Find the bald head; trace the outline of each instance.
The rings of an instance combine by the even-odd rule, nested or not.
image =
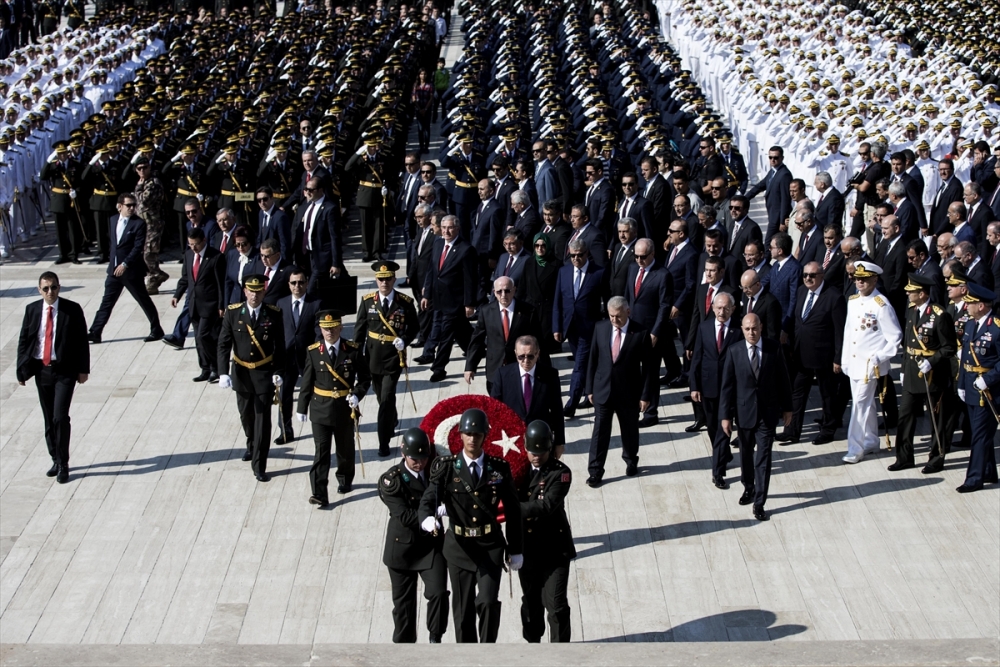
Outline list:
[[[762,330],[761,319],[755,314],[751,313],[744,316],[742,320],[741,327],[746,341],[752,345],[756,345],[760,339]]]

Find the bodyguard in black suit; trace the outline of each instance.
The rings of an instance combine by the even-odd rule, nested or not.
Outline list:
[[[637,221],[639,237],[650,237],[654,226],[654,216],[652,204],[645,199],[638,191],[638,176],[631,171],[622,175],[622,184],[623,196],[618,208],[617,219],[631,218]]]
[[[776,146],[769,149],[768,154],[770,169],[764,177],[745,194],[749,201],[760,193],[765,192],[765,201],[768,217],[768,223],[765,236],[765,243],[769,241],[779,230],[780,225],[786,221],[792,210],[792,206],[789,189],[792,179],[792,175],[787,166],[783,165],[783,151],[781,147]]]
[[[735,195],[729,201],[729,210],[733,220],[732,228],[727,230],[729,236],[727,250],[728,254],[737,257],[743,265],[744,269],[748,268],[743,256],[747,242],[756,241],[762,244],[763,236],[759,224],[749,217],[749,200],[741,195]]]
[[[54,272],[41,273],[38,284],[39,291],[43,298],[26,306],[18,342],[16,373],[18,383],[23,386],[34,376],[43,416],[45,439],[53,465],[46,474],[61,483],[68,482],[69,443],[71,434],[70,407],[76,383],[87,383],[90,371],[90,358],[85,317],[82,308],[75,302],[59,297],[60,280]]]
[[[875,261],[883,270],[881,278],[885,294],[888,298],[896,314],[899,321],[903,321],[906,302],[906,295],[904,289],[907,282],[908,269],[906,243],[902,238],[899,229],[898,219],[893,215],[883,217],[881,222],[883,237],[876,251]]]
[[[943,159],[938,164],[938,168],[941,184],[933,200],[929,222],[930,234],[936,236],[953,230],[953,226],[948,217],[948,210],[951,204],[963,201],[963,185],[954,175],[954,165],[951,159]]]
[[[826,176],[830,181],[829,185],[824,181],[825,189],[820,190],[821,174],[817,174],[814,184],[819,195],[814,214],[817,226],[821,229],[825,229],[829,225],[835,225],[839,228],[843,228],[846,205],[843,195],[837,188],[832,185],[832,180],[827,173]]]
[[[284,328],[284,340],[286,348],[284,369],[281,373],[283,381],[279,389],[281,404],[281,416],[284,420],[283,429],[275,440],[275,444],[286,444],[294,439],[294,431],[292,426],[294,389],[297,381],[304,369],[307,350],[321,335],[316,322],[321,305],[320,299],[307,294],[308,279],[304,271],[296,267],[289,275],[290,294],[278,301],[277,306],[281,309]]]
[[[515,299],[516,288],[511,278],[502,277],[495,279],[493,293],[495,299],[480,307],[478,318],[470,339],[464,376],[467,383],[471,383],[479,363],[485,357],[486,363],[487,393],[491,392],[496,373],[501,367],[515,362],[515,341],[522,336],[529,335],[537,338],[542,335],[538,317],[533,307],[523,300]]]
[[[895,215],[899,221],[902,238],[907,243],[917,239],[920,232],[920,218],[917,211],[922,210],[922,206],[912,201],[899,191],[905,189],[901,182],[898,187],[894,187],[894,183],[889,185],[889,198],[896,208]]]
[[[561,457],[565,443],[565,430],[558,373],[546,363],[540,363],[541,353],[538,340],[533,336],[522,336],[517,339],[515,345],[515,357],[518,362],[501,366],[494,376],[490,396],[505,403],[527,424],[537,420],[543,421],[551,428],[555,457]],[[525,376],[529,377],[527,385],[524,380]]]
[[[806,210],[799,210],[795,216],[795,224],[801,234],[797,246],[795,257],[802,265],[811,262],[822,262],[826,249],[824,242],[822,228],[817,226],[814,214]]]
[[[595,418],[590,447],[587,485],[593,487],[601,486],[610,441],[613,416],[617,416],[621,434],[622,457],[626,464],[626,476],[636,476],[638,468],[639,426],[637,411],[646,411],[658,387],[655,380],[655,373],[648,368],[652,357],[649,334],[631,321],[628,304],[623,297],[613,297],[608,303],[609,320],[600,321],[594,329],[586,378],[586,395],[595,408]]]
[[[839,382],[836,375],[839,371],[846,318],[846,301],[841,290],[825,284],[822,266],[816,262],[810,262],[803,267],[803,289],[798,289],[794,320],[792,351],[793,374],[792,389],[793,419],[791,424],[777,439],[781,442],[795,443],[800,439],[809,394],[814,378],[818,384],[822,405],[822,420],[819,434],[812,444],[824,444],[833,441],[835,432],[842,420],[842,414],[836,414],[835,408]]]
[[[293,257],[291,217],[278,206],[274,198],[274,194],[270,187],[264,186],[257,189],[255,196],[259,207],[257,218],[257,227],[258,231],[255,246],[258,250],[264,240],[274,238],[278,240],[280,253],[285,257],[289,258]]]
[[[267,284],[263,298],[265,304],[276,305],[280,299],[290,295],[289,280],[292,271],[299,269],[281,255],[278,239],[271,238],[264,241],[259,252],[248,272],[264,275]]]
[[[624,296],[630,310],[630,317],[635,326],[646,331],[650,337],[650,350],[652,355],[646,368],[653,376],[649,381],[658,383],[660,359],[668,352],[673,352],[670,331],[669,307],[674,290],[671,275],[660,266],[654,264],[655,254],[652,239],[639,239],[635,246],[635,261],[629,269]],[[658,423],[659,390],[652,394],[639,428],[652,426]]]
[[[585,163],[585,174],[588,186],[584,203],[588,211],[590,223],[595,225],[605,239],[613,235],[614,227],[614,222],[616,218],[615,195],[614,189],[611,183],[605,176],[602,161],[596,158],[590,158]]]
[[[195,342],[201,374],[193,380],[199,382],[216,380],[217,346],[220,320],[225,304],[224,288],[225,278],[225,259],[220,251],[208,245],[203,230],[196,228],[188,231],[188,248],[185,252],[182,273],[171,301],[171,306],[175,308],[190,288],[190,295],[185,304],[195,332]]]
[[[109,227],[110,257],[102,302],[92,323],[87,339],[93,343],[100,343],[102,332],[110,317],[112,311],[123,290],[128,290],[145,314],[150,324],[151,333],[143,341],[150,342],[163,338],[164,333],[160,325],[158,313],[145,287],[144,280],[147,270],[143,257],[146,234],[146,222],[135,213],[136,199],[133,194],[119,194],[118,215],[112,216]]]
[[[731,347],[724,361],[719,409],[722,429],[728,435],[732,433],[735,418],[741,453],[741,481],[745,490],[739,501],[741,505],[753,504],[753,512],[756,519],[763,521],[768,519],[764,506],[767,496],[771,471],[772,448],[776,426],[780,417],[787,428],[792,418],[792,401],[790,385],[780,344],[772,339],[761,339],[761,320],[753,314],[744,316],[742,324],[744,342]]]
[[[618,221],[617,226],[618,238],[610,249],[610,256],[605,269],[606,293],[610,296],[624,296],[626,291],[629,271],[635,263],[635,244],[637,240],[637,228],[634,220],[627,218]]]
[[[414,218],[417,224],[417,232],[408,254],[407,275],[415,302],[419,305],[423,292],[423,288],[431,268],[433,249],[435,237],[431,223],[431,210],[429,206],[418,205],[414,212]],[[433,318],[433,312],[418,307],[419,332],[417,341],[421,346],[430,335]]]
[[[727,488],[725,481],[727,465],[733,458],[730,443],[731,437],[720,430],[719,400],[723,362],[730,347],[742,339],[742,331],[732,317],[736,303],[730,294],[722,292],[714,298],[713,309],[714,317],[704,320],[699,327],[695,340],[689,373],[691,397],[693,404],[701,404],[701,409],[712,445],[712,479],[715,486],[722,489]]]
[[[320,276],[334,278],[343,273],[342,236],[339,224],[339,207],[335,200],[326,196],[322,181],[314,177],[304,190],[309,202],[299,207],[294,224],[293,247],[297,265],[310,268],[310,292],[315,294]]]
[[[676,353],[673,341],[676,336],[684,336],[688,330],[695,290],[697,283],[696,269],[699,253],[687,236],[687,226],[681,219],[674,219],[670,224],[666,263],[664,267],[671,277],[673,289],[669,316],[674,328],[669,331],[670,340],[664,351],[664,362],[668,379],[682,378],[682,364]]]
[[[424,532],[419,527],[418,512],[421,498],[428,485],[428,466],[432,449],[426,434],[418,428],[411,428],[404,433],[402,447],[403,460],[381,476],[378,486],[379,497],[389,510],[389,516],[382,562],[387,566],[392,587],[394,632],[393,643],[415,643],[417,635],[417,576],[423,580],[427,602],[427,626],[431,643],[439,643],[447,629],[448,613],[447,567],[442,551],[444,535]]]
[[[947,297],[942,269],[940,265],[929,257],[928,249],[923,240],[918,239],[909,243],[906,249],[907,261],[917,274],[926,277],[931,280],[930,293],[931,302],[943,307],[947,305]]]
[[[470,242],[478,255],[480,286],[484,293],[490,291],[491,276],[498,263],[498,259],[503,252],[505,212],[495,196],[494,183],[488,179],[483,179],[478,186],[479,195],[482,201],[472,214],[468,233]]]
[[[564,266],[569,260],[569,246],[572,241],[579,240],[588,248],[590,259],[599,267],[604,267],[607,262],[607,249],[606,236],[593,222],[589,215],[587,207],[583,205],[576,205],[571,208],[570,219],[573,231],[566,245],[564,253]]]
[[[741,278],[742,297],[740,302],[738,315],[739,319],[748,314],[755,314],[760,318],[762,325],[762,333],[764,337],[779,340],[781,332],[782,316],[781,305],[773,295],[763,290],[759,276],[753,269],[748,269]]]
[[[666,252],[662,245],[668,240],[668,228],[672,213],[671,207],[674,194],[671,184],[662,176],[658,172],[658,164],[656,158],[650,156],[643,159],[640,164],[641,171],[645,185],[641,191],[642,195],[651,205],[653,209],[653,229],[647,233],[654,241],[657,257],[662,262],[666,257]]]

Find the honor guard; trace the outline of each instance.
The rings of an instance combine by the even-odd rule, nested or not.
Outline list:
[[[86,188],[90,191],[89,206],[93,220],[93,227],[98,245],[98,263],[103,264],[109,260],[109,240],[108,235],[110,217],[117,211],[117,198],[121,187],[117,178],[121,166],[114,156],[118,149],[117,141],[113,140],[98,150],[95,155],[83,172],[81,176]]]
[[[447,567],[442,551],[444,537],[442,532],[428,533],[421,530],[418,521],[418,510],[422,496],[428,485],[430,455],[432,450],[427,436],[420,428],[410,428],[403,435],[402,451],[403,461],[391,468],[381,476],[378,486],[379,496],[390,512],[382,563],[387,566],[392,587],[394,632],[393,643],[415,643],[417,636],[417,575],[424,582],[424,595],[427,602],[427,625],[430,643],[439,643],[448,626],[448,612]]]
[[[333,310],[324,310],[316,314],[323,339],[308,348],[300,385],[297,415],[299,422],[305,422],[308,414],[311,418],[315,450],[314,460],[309,473],[312,494],[308,502],[323,507],[329,503],[328,482],[330,466],[331,442],[335,441],[337,465],[338,494],[350,493],[355,472],[355,445],[356,423],[360,416],[358,407],[371,382],[368,369],[361,349],[351,341],[341,338],[343,313]]]
[[[448,515],[449,523],[443,549],[456,599],[452,602],[457,643],[495,643],[500,622],[501,605],[498,598],[506,551],[510,556],[510,569],[516,571],[523,565],[521,511],[509,465],[504,459],[486,455],[482,449],[489,430],[487,415],[481,410],[473,408],[463,412],[458,426],[464,450],[458,454],[435,458],[431,465],[430,484],[424,493],[420,507],[420,526],[426,533],[441,531],[439,516]],[[506,541],[502,532],[499,504],[502,500],[506,523]]]
[[[354,340],[357,345],[366,349],[373,389],[379,404],[378,419],[379,457],[390,456],[389,442],[394,434],[398,418],[396,399],[397,384],[401,373],[407,366],[406,349],[419,332],[418,315],[412,298],[394,289],[396,272],[401,267],[391,260],[373,263],[378,290],[363,297],[360,304],[355,325]]]
[[[244,276],[243,289],[246,301],[230,305],[224,314],[218,342],[218,360],[219,387],[235,389],[247,448],[242,461],[251,461],[256,479],[261,482],[269,481],[266,471],[271,429],[271,407],[282,381],[280,371],[284,366],[285,347],[282,314],[279,307],[262,303],[267,280],[260,273]]]
[[[956,407],[948,398],[954,395],[951,385],[951,362],[956,350],[953,319],[942,307],[930,303],[930,293],[934,283],[931,277],[911,273],[906,288],[910,306],[907,310],[903,336],[905,343],[902,372],[902,393],[896,442],[896,462],[887,467],[889,471],[905,470],[914,466],[913,439],[917,420],[927,405],[930,409],[932,444],[927,466],[940,470],[951,443],[939,441],[944,424],[944,416]]]
[[[243,162],[239,156],[239,143],[227,143],[210,165],[206,173],[208,177],[218,179],[218,208],[228,208],[235,213],[239,224],[251,219],[248,202],[253,201],[253,189],[244,175]]]
[[[205,193],[205,169],[198,159],[198,150],[194,144],[187,143],[181,146],[180,150],[172,159],[161,175],[167,185],[173,182],[175,195],[172,208],[176,215],[182,249],[186,247],[186,233],[187,217],[185,213],[185,204],[191,198],[197,199],[204,215],[207,211],[211,200]]]
[[[300,177],[288,157],[289,146],[287,142],[280,142],[275,144],[258,167],[257,176],[258,185],[268,185],[273,190],[275,203],[279,208],[283,207],[285,200],[289,198],[296,188]]]
[[[354,154],[345,166],[345,171],[350,172],[357,182],[356,200],[362,229],[363,261],[371,261],[377,258],[381,259],[387,248],[387,240],[388,226],[392,224],[392,204],[394,195],[387,180],[392,172],[386,165],[384,157],[379,151],[381,140],[375,135],[369,135],[364,141],[364,145],[360,153]]]
[[[49,181],[51,195],[49,203],[49,211],[54,215],[59,251],[59,256],[55,264],[71,262],[75,264],[81,263],[78,257],[85,241],[77,217],[81,215],[76,201],[78,194],[78,164],[71,155],[70,148],[66,142],[61,141],[54,144],[54,149],[40,172],[39,179]]]
[[[540,419],[529,423],[525,432],[525,448],[530,465],[528,486],[520,505],[523,522],[524,552],[524,566],[518,571],[522,592],[521,620],[523,637],[529,642],[539,643],[545,631],[545,615],[547,614],[550,642],[569,642],[571,638],[570,613],[567,594],[570,561],[577,556],[564,504],[570,488],[572,475],[569,467],[553,456],[553,436],[550,426]]]
[[[445,157],[443,164],[448,170],[448,192],[463,229],[470,229],[471,216],[481,203],[478,193],[478,183],[487,176],[484,157],[473,149],[472,134],[465,133],[459,136],[458,148]]]
[[[955,350],[960,350],[964,336],[964,331],[970,317],[964,297],[968,292],[967,284],[968,280],[966,271],[956,259],[946,263],[943,268],[948,299],[946,311],[952,318],[954,327]],[[955,410],[946,411],[944,425],[940,439],[950,447],[954,434],[961,426],[962,430],[961,448],[969,448],[971,441],[971,428],[965,403],[955,398]],[[951,357],[951,374],[952,382],[957,384],[960,368],[959,354]],[[922,472],[928,473],[939,472],[943,467],[943,461],[941,467],[927,465]]]
[[[847,463],[858,463],[868,453],[876,452],[879,448],[878,429],[878,393],[889,374],[890,361],[897,351],[901,340],[900,328],[888,299],[877,291],[876,282],[883,269],[873,262],[857,261],[854,276],[858,292],[848,300],[841,368],[850,381],[853,402],[848,431],[848,452],[842,459]]]
[[[961,352],[961,364],[958,381],[958,395],[967,407],[972,432],[970,457],[965,480],[957,489],[960,494],[980,490],[984,484],[994,484],[998,482],[998,477],[994,439],[998,428],[1000,404],[1000,326],[990,305],[998,298],[995,293],[975,283],[968,283],[968,293],[964,298],[970,317],[965,329]]]

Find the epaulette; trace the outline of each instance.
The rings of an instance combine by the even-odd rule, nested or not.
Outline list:
[[[397,297],[399,297],[402,301],[411,303],[414,301],[413,298],[407,295],[400,292],[397,292]]]
[[[370,299],[374,300],[377,297],[378,293],[377,291],[365,295],[361,298],[366,299]]]
[[[853,300],[859,298],[860,294],[859,293],[855,293],[849,297],[849,300]]]
[[[306,349],[311,350],[319,348],[322,344],[322,342],[317,342],[307,347],[309,348]]]
[[[507,463],[505,459],[501,457],[494,456],[486,454],[484,458],[492,460],[500,463]]]
[[[358,344],[351,340],[345,339],[341,339],[342,341],[346,346],[351,348],[356,349],[358,348]]]
[[[431,464],[429,477],[431,481],[435,481],[435,482],[448,475],[448,471],[457,458],[453,455],[446,456],[438,456],[434,458]]]
[[[934,314],[939,315],[944,312],[944,309],[939,306],[935,304],[936,305],[932,305],[932,310]]]
[[[281,312],[281,308],[274,304],[263,304],[271,310],[277,312]]]
[[[392,494],[398,491],[401,485],[401,481],[399,477],[399,472],[398,468],[394,466],[384,473],[381,477],[381,482],[379,485],[379,491]]]
[[[230,304],[227,309],[234,310],[240,308],[244,304],[241,302],[237,302],[237,303]]]
[[[877,295],[874,297],[874,301],[881,307],[885,307],[886,303],[885,301],[881,296]]]

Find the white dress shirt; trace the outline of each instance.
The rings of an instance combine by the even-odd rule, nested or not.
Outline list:
[[[59,299],[57,299],[54,304],[50,306],[43,301],[41,315],[41,323],[38,331],[37,344],[34,356],[35,359],[42,359],[43,357],[47,317],[48,317],[48,311],[51,307],[53,317],[53,342],[51,352],[51,360],[56,361],[56,347],[55,343],[56,327],[58,319],[59,305]]]
[[[814,294],[815,296],[813,299],[813,307],[815,307],[822,289],[823,289],[824,283],[820,283],[815,290],[809,291],[806,295],[801,315],[804,317],[809,300],[809,294]]]
[[[625,342],[627,336],[630,320],[627,320],[625,324],[621,328],[621,346],[620,350],[624,348]],[[615,337],[617,332],[617,328],[612,325],[611,330],[611,345],[613,351]]]

